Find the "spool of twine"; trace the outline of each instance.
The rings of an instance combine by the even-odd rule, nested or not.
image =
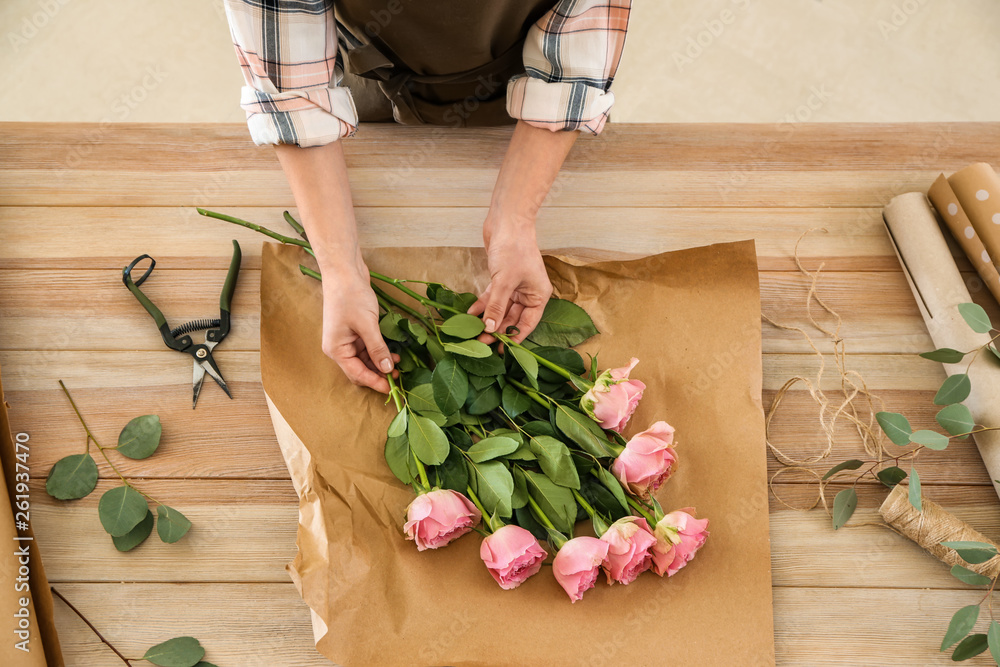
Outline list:
[[[917,511],[908,501],[908,487],[897,485],[891,491],[879,510],[884,520],[891,526],[946,564],[951,565],[958,564],[985,576],[993,578],[1000,574],[1000,554],[983,563],[975,564],[966,563],[953,549],[940,545],[946,541],[973,541],[986,543],[997,547],[996,543],[977,531],[968,524],[925,497],[921,502],[923,511]]]

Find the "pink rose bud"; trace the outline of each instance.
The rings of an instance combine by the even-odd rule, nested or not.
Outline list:
[[[650,568],[652,564],[652,548],[657,542],[644,517],[627,516],[614,522],[600,539],[609,544],[608,554],[603,566],[610,584],[617,582],[627,585],[636,579],[638,575]]]
[[[503,590],[514,589],[539,571],[547,553],[529,531],[521,527],[513,525],[505,525],[484,539],[481,545],[480,554],[490,573]]]
[[[621,433],[637,407],[646,385],[641,381],[629,379],[629,374],[639,360],[633,357],[627,367],[606,370],[598,376],[593,387],[581,398],[581,408],[603,428]]]
[[[440,548],[470,531],[481,520],[481,513],[469,499],[453,490],[441,489],[418,495],[407,508],[407,520],[403,527],[407,539],[414,540],[419,551]]]
[[[589,536],[580,536],[567,541],[557,553],[553,562],[553,572],[557,581],[574,603],[582,598],[584,593],[595,585],[601,565],[606,559],[610,547],[609,542]]]
[[[673,472],[676,462],[676,455],[673,444],[674,428],[663,421],[658,421],[646,430],[633,436],[627,443],[625,448],[612,464],[612,472],[633,494],[642,497],[648,497],[651,492],[657,490]]]
[[[686,508],[665,515],[657,524],[654,531],[657,542],[653,549],[653,570],[659,575],[672,576],[689,562],[705,542],[709,532],[707,531],[708,519],[696,519],[688,512],[694,512],[694,508]]]

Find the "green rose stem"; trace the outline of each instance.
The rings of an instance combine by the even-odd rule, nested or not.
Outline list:
[[[607,523],[577,490],[571,489],[576,500],[580,504],[591,518],[595,531],[600,538],[609,528]]]
[[[92,631],[103,643],[107,646],[127,665],[131,665],[130,660],[123,655],[117,648],[108,641],[86,617],[55,588],[50,586],[51,592],[65,603]]]
[[[507,382],[544,407],[548,407],[550,399],[536,390],[517,381],[507,377]]]
[[[95,444],[111,468],[121,480],[123,484],[131,488],[149,500],[159,505],[164,504],[143,492],[130,483],[119,471],[107,455],[105,450],[110,449],[114,450],[118,447],[105,447],[100,444],[87,425],[82,415],[61,378],[58,383],[69,400],[71,405],[87,434],[86,453],[89,453],[90,445],[91,440]]]
[[[406,408],[405,401],[402,397],[400,389],[396,384],[394,379],[391,373],[384,374],[390,386],[390,395],[395,404],[398,413]],[[431,487],[427,473],[424,466],[417,456],[413,456],[422,486],[425,491],[430,491]]]
[[[484,507],[471,487],[468,485],[466,490],[468,496],[481,513],[483,521],[483,525],[486,527],[487,531],[476,530],[485,537],[493,533],[505,524],[498,519],[500,526],[493,526],[493,519]]]
[[[265,235],[286,244],[295,245],[299,246],[311,251],[311,244],[307,241],[283,235],[260,225],[228,215],[208,210],[198,207],[196,209],[200,215],[240,225]]]
[[[554,525],[534,499],[529,494],[527,499],[530,506],[542,524],[547,530],[549,540],[553,542],[557,550],[561,548],[568,541]]]
[[[529,353],[542,365],[572,382],[576,387],[581,388],[585,385],[588,389],[593,386],[593,382],[575,374],[536,353],[531,349],[519,343],[516,343],[505,334],[495,331],[492,335],[507,345],[521,349]]]
[[[375,279],[392,285],[405,294],[413,298],[422,304],[439,310],[445,310],[457,314],[465,314],[462,311],[430,299],[412,290],[405,285],[406,282],[420,282],[392,278],[373,271],[369,271],[370,276]]]
[[[308,241],[308,239],[304,228],[287,210],[283,212],[283,216],[285,220],[304,240]]]
[[[626,494],[626,499],[629,505],[648,521],[651,528],[656,525],[656,520],[649,510],[639,503],[636,499],[631,496]]]

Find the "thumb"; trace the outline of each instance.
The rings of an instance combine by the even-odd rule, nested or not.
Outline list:
[[[376,367],[385,374],[392,371],[393,365],[390,352],[382,336],[377,324],[377,320],[373,317],[366,317],[360,324],[357,333],[364,344],[370,358]]]
[[[491,285],[489,297],[483,316],[486,333],[494,333],[505,317],[509,303],[511,294],[514,287],[502,282]]]

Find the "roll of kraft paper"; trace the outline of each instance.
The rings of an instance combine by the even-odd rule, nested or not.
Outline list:
[[[958,311],[958,304],[970,302],[971,298],[953,258],[935,215],[925,195],[919,191],[896,196],[884,209],[883,219],[935,347],[969,351],[989,343],[990,336],[973,332]],[[964,401],[977,423],[989,426],[1000,426],[1000,367],[980,353],[968,371],[972,385],[972,394]],[[973,436],[996,491],[1000,494],[1000,435],[1000,431],[988,431]],[[949,375],[966,372],[966,363],[942,364]]]
[[[1000,178],[989,164],[981,162],[972,164],[953,174],[948,180],[960,203],[976,232],[982,241],[995,266],[1000,262]]]
[[[1000,275],[980,236],[947,178],[942,173],[928,190],[928,196],[937,211],[988,288],[996,299],[1000,302]]]

